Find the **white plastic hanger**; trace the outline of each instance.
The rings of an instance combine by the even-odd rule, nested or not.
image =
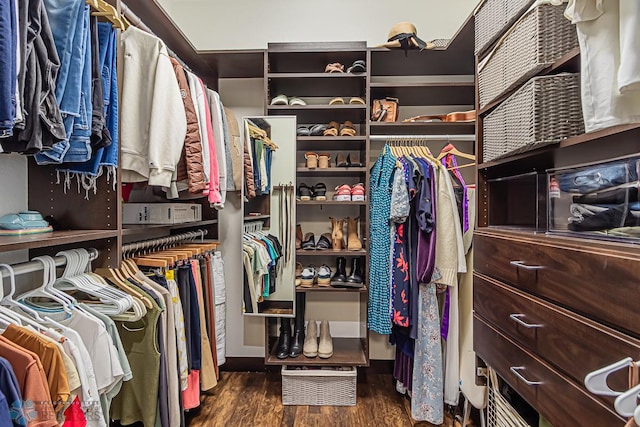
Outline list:
[[[611,396],[616,397],[628,392],[613,391],[608,385],[607,380],[608,376],[612,373],[628,367],[634,363],[640,366],[640,362],[634,362],[631,357],[627,357],[627,358],[592,372],[587,375],[584,382],[587,389],[594,394],[602,396]]]
[[[640,425],[640,406],[638,406],[634,412],[634,419],[636,423]]]
[[[35,258],[32,260],[41,262],[43,265],[43,282],[41,286],[25,293],[21,295],[17,298],[16,302],[22,308],[28,307],[19,301],[34,297],[45,297],[57,302],[62,306],[63,310],[69,314],[71,314],[71,308],[66,299],[61,298],[48,291],[48,287],[52,285],[55,280],[55,261],[49,256],[40,256]]]
[[[637,410],[638,406],[638,399],[640,392],[640,384],[634,387],[621,394],[616,398],[614,403],[614,407],[617,413],[623,417],[628,417],[635,416],[634,410],[640,414]]]

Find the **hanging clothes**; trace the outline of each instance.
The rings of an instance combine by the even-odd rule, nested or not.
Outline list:
[[[276,287],[278,263],[284,253],[282,247],[278,238],[272,235],[258,232],[256,233],[245,233],[243,244],[244,283],[245,289],[244,296],[245,300],[244,311],[250,313],[258,313],[258,304],[266,297],[267,297],[276,291]]]

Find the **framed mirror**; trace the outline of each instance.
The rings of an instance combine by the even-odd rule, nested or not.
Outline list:
[[[243,275],[243,314],[250,316],[279,317],[295,317],[295,233],[296,211],[296,116],[260,117],[243,117],[244,135],[243,154],[244,158],[243,189],[242,197],[243,203],[242,257]]]

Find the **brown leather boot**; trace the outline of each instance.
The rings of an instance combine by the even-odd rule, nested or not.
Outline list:
[[[353,251],[362,250],[362,244],[358,236],[358,225],[359,217],[354,218],[346,217],[347,225],[347,234],[348,232],[347,241],[347,249]]]
[[[332,235],[331,233],[332,241],[332,250],[342,250],[344,247],[344,219],[338,219],[330,217],[332,225]]]
[[[299,225],[298,223],[296,226],[296,234],[295,247],[296,249],[300,249],[301,247],[301,243],[303,239],[303,234],[300,223]]]

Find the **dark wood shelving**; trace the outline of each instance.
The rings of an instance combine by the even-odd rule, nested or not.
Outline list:
[[[297,136],[297,148],[299,151],[316,150],[364,150],[365,147],[366,137],[364,136],[344,137],[318,136]]]
[[[426,101],[431,105],[467,105],[471,107],[475,101],[475,86],[473,82],[449,82],[445,83],[399,83],[395,84],[389,83],[371,83],[371,95],[372,99],[377,99],[387,97],[391,97],[398,98],[401,106],[424,106]]]
[[[312,79],[339,78],[366,78],[366,72],[357,74],[353,73],[268,73],[266,78],[273,79],[283,79],[285,78],[290,79],[307,78]]]
[[[271,215],[247,215],[249,216],[244,216],[244,221],[250,221],[259,220],[270,219]]]
[[[295,105],[269,105],[267,108],[270,110],[285,110],[289,111],[308,110],[362,110],[366,109],[366,105],[358,104],[331,105],[325,104],[320,105],[316,104],[301,106]]]
[[[340,142],[357,141],[361,142],[366,141],[366,136],[355,136],[351,137],[347,136],[298,136],[297,139],[298,142],[309,142],[314,141],[323,142],[327,141],[328,142]]]
[[[363,256],[367,254],[366,249],[362,249],[357,251],[345,250],[335,250],[331,249],[327,250],[307,250],[300,249],[296,250],[296,256]]]
[[[123,225],[122,235],[125,236],[144,235],[147,231],[166,230],[176,230],[190,228],[203,227],[219,223],[217,219],[213,219],[211,220],[207,220],[176,224],[127,224]]]
[[[304,205],[339,205],[350,206],[348,205],[363,206],[369,202],[365,201],[363,202],[357,201],[339,201],[331,200],[321,201],[315,200],[305,201],[297,200],[297,206]]]
[[[536,74],[536,76],[541,76],[551,74],[556,74],[562,72],[579,71],[580,63],[580,48],[574,48],[555,62],[555,63]],[[518,90],[522,86],[519,86],[509,91],[508,91],[483,107],[479,109],[478,114],[483,115],[492,110],[501,103]]]
[[[341,288],[329,286],[330,287],[322,287],[315,285],[311,288],[299,287],[301,286],[296,287],[296,292],[305,292],[303,293],[314,292],[327,293],[329,292],[342,293],[346,292],[351,293],[367,293],[369,289],[365,286],[359,287],[361,288],[349,287]]]
[[[303,355],[296,358],[277,359],[276,355],[277,351],[277,347],[275,344],[265,362],[268,365],[316,366],[365,366],[368,364],[366,355],[360,338],[333,338],[333,353],[332,357],[325,359],[317,357],[313,358],[309,358]]]
[[[402,81],[376,82],[370,83],[370,87],[372,88],[425,88],[448,87],[452,88],[457,87],[469,87],[473,88],[475,85],[474,81],[420,81],[416,80],[414,81]]]
[[[17,236],[0,236],[0,252],[48,247],[105,239],[115,238],[118,234],[118,230],[70,230],[66,231],[55,231],[48,233],[37,234]]]
[[[370,122],[370,130],[372,135],[382,135],[393,134],[410,133],[442,135],[449,134],[475,134],[475,122]]]
[[[350,176],[358,176],[366,173],[367,168],[363,167],[339,167],[319,168],[311,169],[304,167],[297,167],[297,174],[300,176],[317,176],[315,175],[331,177]]]

